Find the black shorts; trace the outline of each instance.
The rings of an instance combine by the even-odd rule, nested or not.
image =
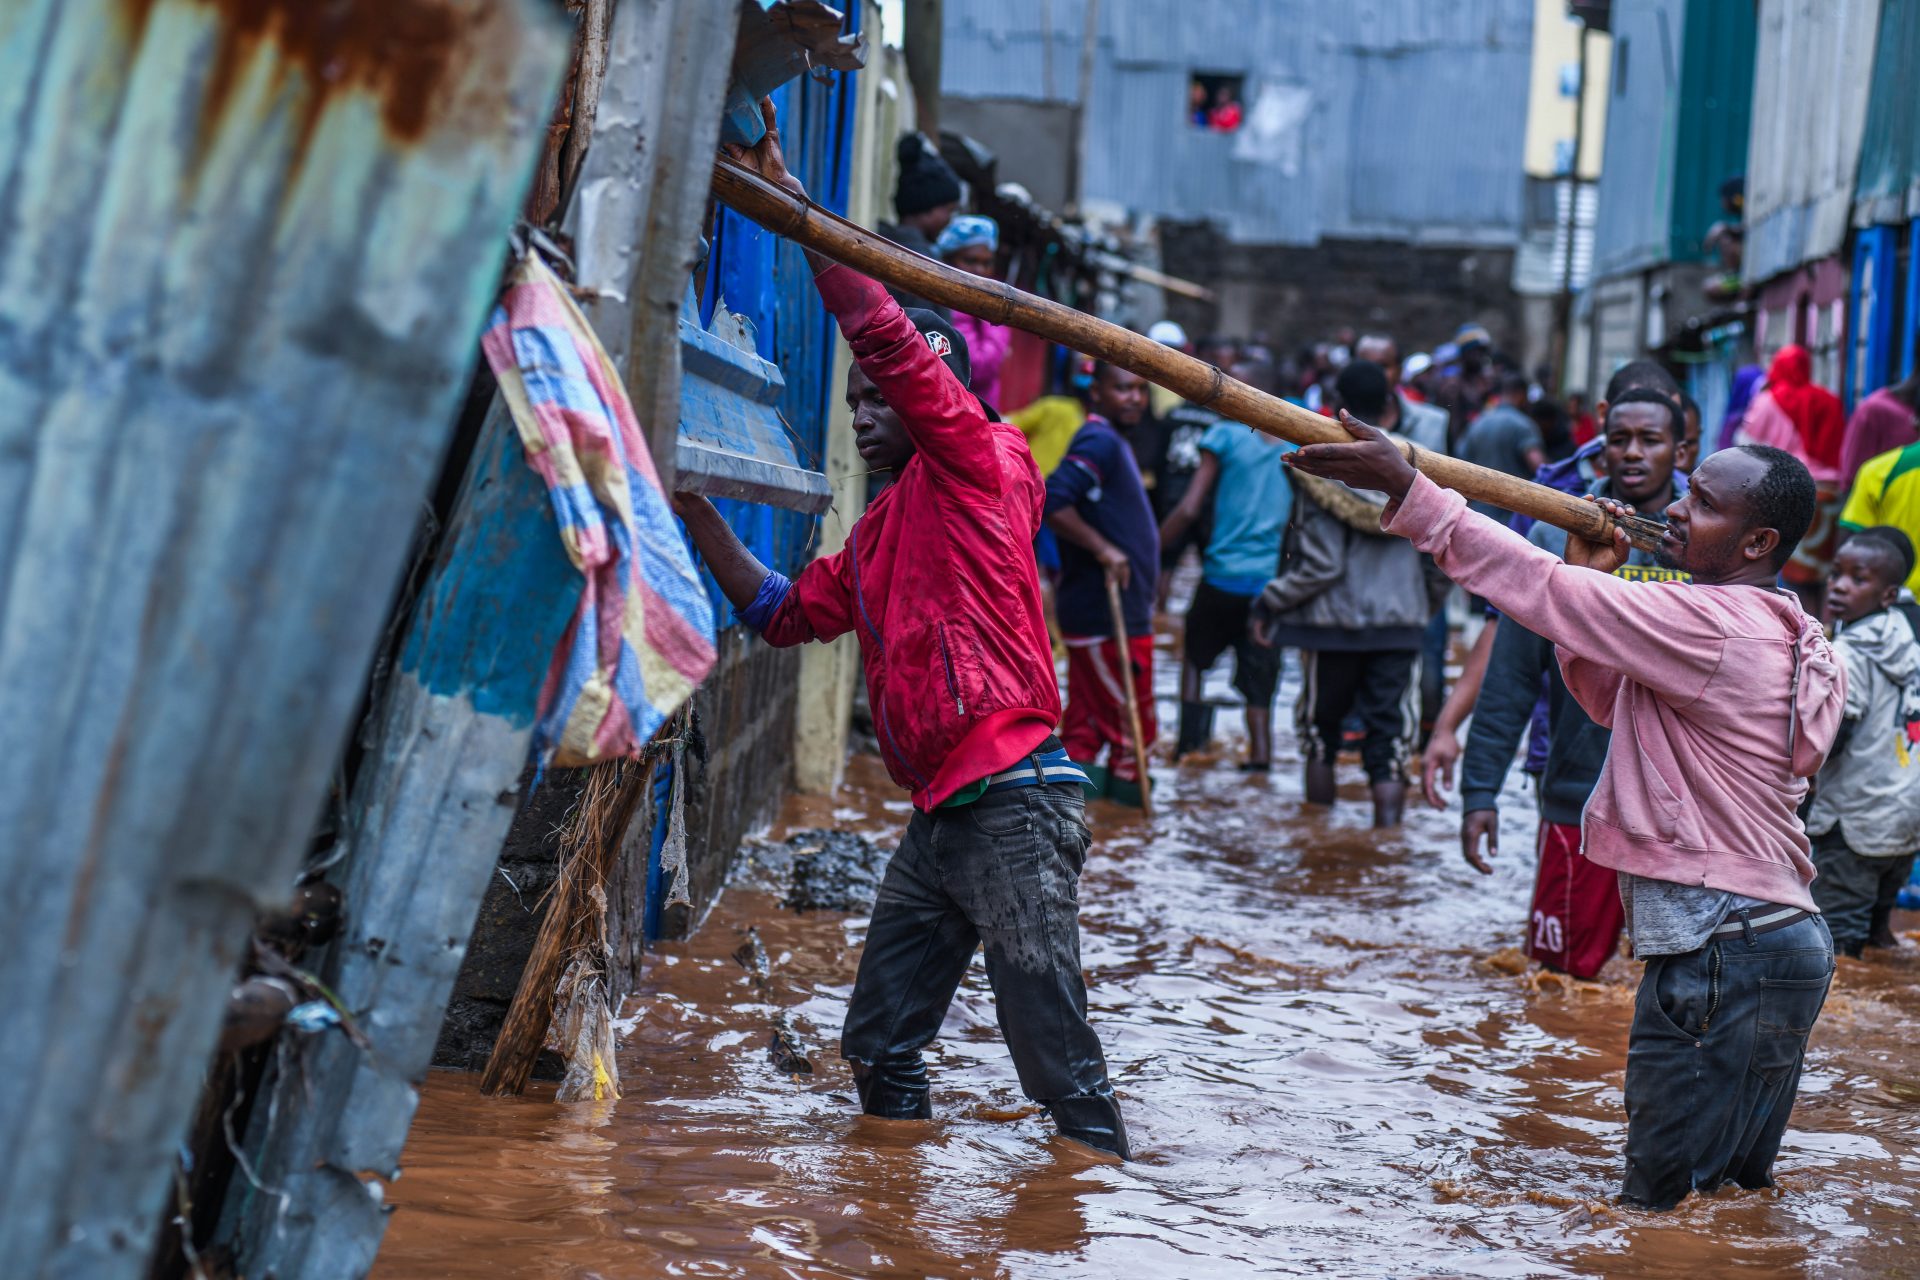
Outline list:
[[[1371,782],[1402,781],[1419,732],[1417,676],[1420,653],[1410,650],[1345,652],[1302,650],[1303,683],[1295,714],[1303,752],[1311,762],[1333,763],[1342,744],[1344,724],[1351,712],[1363,725],[1362,761]]]
[[[1238,595],[1221,590],[1203,579],[1197,588],[1186,617],[1183,659],[1202,672],[1211,668],[1230,647],[1235,655],[1233,686],[1252,707],[1270,708],[1280,679],[1282,650],[1278,647],[1267,647],[1253,643],[1247,626],[1255,597]]]

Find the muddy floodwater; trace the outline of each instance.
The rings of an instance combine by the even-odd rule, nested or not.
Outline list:
[[[1497,875],[1475,876],[1457,853],[1457,813],[1412,812],[1403,832],[1369,832],[1358,767],[1343,766],[1342,806],[1331,815],[1305,809],[1288,734],[1271,779],[1232,772],[1234,717],[1222,715],[1223,757],[1155,769],[1160,812],[1151,823],[1101,804],[1080,897],[1092,1007],[1140,1159],[1122,1166],[1061,1142],[1019,1092],[977,961],[932,1051],[936,1121],[879,1121],[859,1117],[836,1038],[865,925],[862,912],[791,912],[751,877],[730,889],[694,939],[661,946],[628,1006],[620,1102],[556,1105],[548,1084],[515,1101],[479,1098],[474,1077],[436,1072],[424,1088],[376,1277],[1027,1277],[1454,1276],[1839,1277],[1920,1274],[1919,947],[1840,963],[1770,1192],[1727,1190],[1660,1215],[1617,1208],[1626,1034],[1638,964],[1616,958],[1598,983],[1561,982],[1517,958],[1531,882],[1532,802],[1516,782],[1507,795]],[[889,839],[905,823],[906,804],[870,759],[855,759],[842,796],[790,806],[788,829],[840,826]],[[768,1060],[769,1029],[781,1015],[814,1065],[812,1075],[781,1075]],[[731,955],[756,926],[771,968],[757,983]],[[1171,672],[1162,652],[1162,723],[1172,724]]]

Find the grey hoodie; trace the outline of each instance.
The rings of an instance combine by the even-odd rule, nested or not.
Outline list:
[[[1338,482],[1294,471],[1295,501],[1280,574],[1267,583],[1254,608],[1273,621],[1276,645],[1318,651],[1418,651],[1421,647],[1427,623],[1445,591],[1446,581],[1406,539],[1381,532],[1384,495],[1350,488]]]
[[[1846,670],[1845,736],[1816,777],[1814,798],[1805,821],[1811,835],[1825,835],[1837,827],[1849,850],[1867,857],[1896,857],[1920,850],[1920,646],[1906,620],[1888,609],[1844,626],[1833,645]]]

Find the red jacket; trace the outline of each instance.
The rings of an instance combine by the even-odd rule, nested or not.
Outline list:
[[[903,421],[917,453],[853,526],[844,550],[808,564],[760,628],[768,643],[785,646],[857,631],[880,748],[891,777],[911,791],[915,806],[930,811],[973,780],[1010,767],[1056,731],[1061,709],[1050,641],[1043,620],[1033,542],[1041,524],[1045,488],[1024,436],[1012,425],[991,422],[880,284],[840,265],[815,278],[822,298],[849,341],[854,358]]]

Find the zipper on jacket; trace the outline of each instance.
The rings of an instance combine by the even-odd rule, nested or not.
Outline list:
[[[958,688],[955,672],[947,640],[946,625],[944,621],[936,624],[936,637],[941,653],[947,684],[955,705],[957,714],[964,717],[966,713],[963,699]]]

